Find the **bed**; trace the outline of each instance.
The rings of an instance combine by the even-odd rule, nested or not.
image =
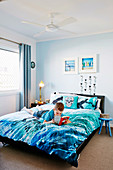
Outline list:
[[[78,156],[84,147],[88,142],[94,134],[100,125],[99,119],[100,115],[100,110],[103,114],[104,110],[104,96],[92,95],[87,95],[72,93],[65,93],[61,92],[57,93],[55,92],[53,96],[51,96],[50,103],[40,106],[43,110],[50,110],[54,108],[56,102],[64,102],[64,109],[63,116],[69,116],[71,123],[59,126],[55,124],[43,124],[44,117],[47,112],[38,117],[33,116],[26,111],[21,111],[13,113],[8,114],[0,117],[0,141],[4,143],[8,143],[26,144],[26,146],[34,148],[42,151],[47,154],[59,157],[69,163],[73,166],[78,167]],[[34,111],[38,111],[36,107],[30,109]],[[98,109],[97,107],[98,104]]]

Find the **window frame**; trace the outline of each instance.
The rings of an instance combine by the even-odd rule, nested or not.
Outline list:
[[[19,94],[21,90],[20,89],[20,60],[19,49],[18,47],[18,52],[16,51],[11,50],[7,48],[8,49],[4,48],[0,48],[0,50],[9,51],[10,52],[17,53],[19,58],[19,88],[17,89],[12,89],[0,90],[0,96],[7,95]]]

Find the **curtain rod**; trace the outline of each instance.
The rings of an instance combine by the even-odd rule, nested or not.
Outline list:
[[[19,44],[17,45],[22,45],[22,43],[19,43],[5,38],[1,37],[0,38],[0,39],[8,41],[12,43]]]

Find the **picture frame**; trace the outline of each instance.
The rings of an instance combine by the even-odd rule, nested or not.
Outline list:
[[[97,61],[96,56],[82,56],[84,57],[79,57],[79,73],[96,73],[97,71]]]
[[[68,58],[66,59],[65,57],[64,62],[64,74],[78,74],[78,58]]]

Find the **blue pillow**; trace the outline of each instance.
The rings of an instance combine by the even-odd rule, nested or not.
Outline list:
[[[82,97],[84,98],[80,97],[78,100],[78,102],[77,107],[83,109],[90,109],[95,110],[97,99],[97,97],[93,97],[88,99],[89,98],[86,98]]]
[[[63,100],[64,108],[73,109],[77,109],[77,106],[78,96],[63,96]]]

